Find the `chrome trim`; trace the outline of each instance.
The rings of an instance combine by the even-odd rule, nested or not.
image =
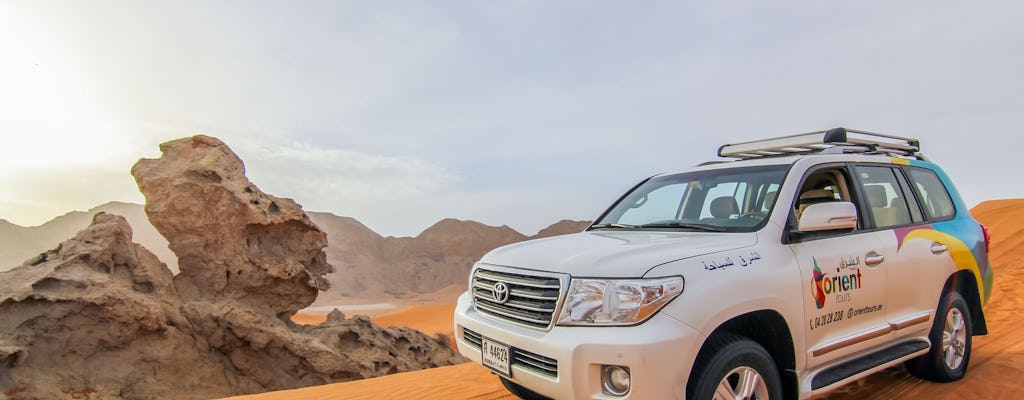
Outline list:
[[[477,263],[470,274],[471,297],[476,311],[505,322],[538,330],[549,330],[557,323],[571,279],[568,274],[532,270]],[[496,282],[504,282],[509,284],[510,298],[504,305],[492,300],[491,290]],[[532,312],[550,314],[550,320],[544,320],[542,315],[533,316],[524,314]],[[544,291],[556,291],[557,295],[553,297]],[[524,299],[537,300],[536,304]],[[497,306],[506,307],[509,309],[501,309]]]
[[[812,349],[812,356],[817,357],[839,349],[883,336],[893,331],[892,326],[886,325],[878,327],[829,342]]]
[[[551,378],[558,378],[558,360],[538,354],[513,346],[509,346],[511,354],[511,366],[516,367]],[[463,326],[463,340],[470,346],[480,350],[482,347],[482,335]]]
[[[545,289],[561,289],[559,286],[547,285],[532,283],[528,282],[528,281],[505,277],[489,274],[484,270],[486,272],[480,272],[478,271],[476,276],[487,280],[496,281],[502,281],[524,286],[535,287]],[[527,274],[516,272],[506,272],[509,274],[521,275],[525,275]],[[558,279],[554,277],[543,277],[550,279]]]
[[[482,308],[490,312],[502,315],[515,320],[509,322],[523,321],[527,321],[532,322],[539,324],[549,324],[551,321],[546,321],[527,318],[518,316],[514,314],[504,311],[497,309],[492,306],[477,304],[477,308]]]
[[[930,312],[926,312],[915,316],[908,317],[904,319],[889,323],[894,330],[900,330],[904,329],[927,322],[930,318],[931,314]]]

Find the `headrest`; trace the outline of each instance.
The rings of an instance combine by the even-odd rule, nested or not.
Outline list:
[[[728,218],[733,215],[738,213],[738,207],[736,201],[732,196],[723,196],[714,199],[710,206],[711,215],[716,218]]]
[[[834,199],[833,192],[823,189],[813,189],[805,192],[801,194],[799,198],[800,200],[821,199]]]
[[[813,189],[805,192],[800,195],[799,200],[799,204],[813,204],[822,202],[833,201],[835,198],[833,192],[828,190],[820,189]]]
[[[865,185],[864,187],[866,195],[872,208],[882,208],[887,207],[888,203],[885,188],[879,185]]]
[[[768,207],[772,206],[777,196],[778,192],[779,191],[772,191],[766,193],[763,202],[763,207],[767,209]]]

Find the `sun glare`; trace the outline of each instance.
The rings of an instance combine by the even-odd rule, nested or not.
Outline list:
[[[0,217],[17,223],[34,225],[73,209],[86,209],[111,200],[138,200],[128,173],[132,156],[131,146],[138,144],[116,127],[117,121],[104,112],[104,104],[96,94],[98,89],[88,78],[87,69],[73,62],[74,43],[68,42],[67,35],[62,36],[38,29],[0,7]],[[124,178],[114,172],[123,170]]]
[[[74,73],[72,67],[64,58],[59,50],[41,40],[40,36],[20,26],[8,16],[0,15],[0,104],[0,132],[4,138],[0,148],[0,174],[11,174],[26,168],[73,166],[94,162],[101,156],[93,151],[102,147],[96,143],[97,109],[85,93],[82,79]]]

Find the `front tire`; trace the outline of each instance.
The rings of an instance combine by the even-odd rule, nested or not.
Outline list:
[[[759,344],[742,336],[730,334],[720,334],[713,337],[701,352],[694,366],[694,374],[688,388],[688,398],[703,400],[733,400],[737,399],[756,400],[782,399],[781,380],[776,366],[768,352]]]
[[[958,292],[952,291],[943,296],[937,311],[929,337],[932,345],[928,353],[909,361],[905,365],[911,375],[923,379],[938,382],[951,382],[961,379],[967,371],[972,347],[973,323],[969,309],[965,300]]]
[[[511,381],[503,377],[499,377],[504,387],[514,395],[524,400],[551,400],[550,398],[543,396]]]

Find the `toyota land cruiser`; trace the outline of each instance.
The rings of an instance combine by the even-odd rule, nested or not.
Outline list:
[[[972,218],[946,173],[921,155],[918,139],[836,128],[829,130],[721,146],[718,160],[680,172],[652,176],[629,190],[584,232],[503,246],[485,255],[471,270],[469,290],[459,298],[455,313],[457,343],[460,353],[494,371],[508,390],[524,399],[801,399],[815,396],[902,362],[913,376],[940,382],[959,380],[967,370],[973,335],[987,334],[983,308],[991,292],[993,272],[988,262],[988,231]]]

